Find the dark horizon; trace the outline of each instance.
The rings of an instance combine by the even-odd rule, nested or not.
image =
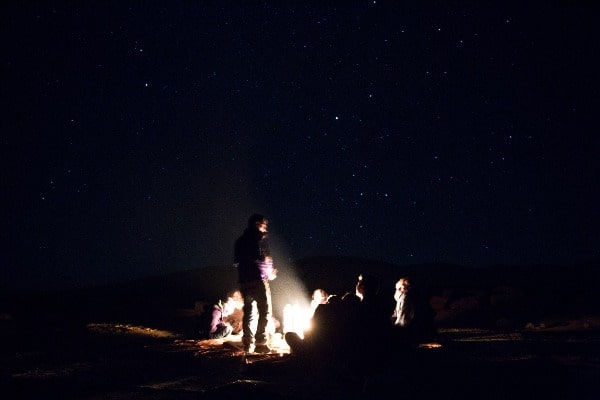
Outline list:
[[[386,261],[359,257],[337,256],[330,256],[315,256],[298,259],[287,263],[280,268],[286,280],[294,280],[298,279],[297,275],[306,273],[305,266],[310,270],[319,265],[337,265],[341,268],[348,263],[352,266],[351,270],[336,279],[340,281],[345,281],[350,289],[359,269],[363,272],[373,272],[376,276],[382,274],[389,275],[389,268],[396,268],[400,271],[410,271],[409,275],[421,275],[425,276],[429,273],[439,274],[442,268],[449,268],[442,275],[452,274],[452,272],[470,270],[485,275],[491,273],[498,275],[516,273],[520,274],[541,273],[556,274],[556,270],[569,274],[569,280],[576,281],[582,276],[587,276],[593,279],[600,277],[600,260],[586,260],[574,263],[564,263],[498,264],[485,267],[471,266],[444,262],[434,263],[404,264],[390,263]],[[44,284],[40,285],[30,284],[18,285],[13,282],[9,285],[0,286],[2,293],[7,296],[31,293],[59,293],[65,291],[93,290],[97,289],[123,287],[151,282],[168,281],[179,277],[197,273],[203,270],[215,272],[223,268],[224,276],[228,276],[230,284],[228,288],[223,287],[221,295],[236,287],[237,283],[236,273],[230,273],[236,269],[230,263],[221,265],[207,265],[198,267],[167,271],[151,274],[137,276],[129,279],[121,280],[116,279],[103,281],[92,280],[85,282],[71,282],[63,280],[54,284]],[[307,292],[320,286],[318,282],[320,274],[308,278],[315,288],[306,288]],[[383,283],[388,286],[392,285],[396,280]],[[224,283],[218,276],[214,278],[220,281],[218,287]],[[357,268],[361,263],[365,265],[364,269]],[[563,276],[556,279],[567,279]]]

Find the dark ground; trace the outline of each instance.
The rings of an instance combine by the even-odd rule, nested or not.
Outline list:
[[[199,341],[190,336],[195,321],[192,315],[181,310],[181,299],[157,302],[184,293],[175,283],[162,283],[162,291],[146,283],[136,291],[109,289],[66,292],[38,295],[14,295],[2,299],[0,313],[0,385],[3,399],[223,399],[237,397],[249,398],[288,399],[388,398],[501,399],[529,398],[572,399],[597,399],[600,374],[600,326],[597,299],[589,297],[599,285],[588,276],[575,301],[559,307],[542,295],[549,289],[531,292],[531,281],[541,280],[527,271],[534,279],[513,281],[509,291],[505,282],[459,280],[456,273],[447,274],[463,284],[459,288],[447,279],[444,288],[430,275],[430,286],[440,286],[431,292],[438,328],[437,348],[422,347],[409,354],[390,354],[366,375],[356,375],[346,366],[326,367],[301,363],[284,351],[263,356],[246,356],[234,346],[240,338],[234,337],[227,341]],[[134,300],[136,293],[159,293],[152,301]],[[373,346],[377,346],[377,337],[374,333]],[[191,281],[178,276],[177,281]]]
[[[381,366],[369,376],[354,376],[344,367],[323,369],[301,363],[288,354],[254,355],[246,357],[242,353],[219,341],[201,341],[118,333],[118,327],[114,326],[106,332],[67,331],[40,332],[28,338],[21,336],[10,344],[5,336],[2,351],[2,392],[12,394],[9,398],[36,399],[198,399],[229,398],[242,395],[246,398],[326,399],[337,398],[379,398],[388,393],[396,393],[395,398],[500,399],[528,398],[585,399],[597,398],[598,379],[600,375],[600,340],[597,334],[577,332],[529,335],[523,332],[447,331],[440,333],[440,348],[419,348],[411,355],[397,354],[381,362]]]

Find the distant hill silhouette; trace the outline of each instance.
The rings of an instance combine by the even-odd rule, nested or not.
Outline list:
[[[329,256],[300,259],[288,266],[281,267],[277,279],[271,282],[275,316],[280,317],[281,309],[285,303],[308,301],[310,293],[317,288],[324,288],[328,293],[341,295],[348,291],[353,291],[359,274],[366,273],[379,277],[381,284],[380,294],[393,302],[394,284],[401,276],[409,276],[435,309],[439,326],[456,324],[481,325],[502,323],[514,326],[545,315],[558,314],[581,314],[598,312],[600,303],[597,291],[600,286],[600,268],[597,262],[572,265],[497,266],[489,268],[477,268],[438,263],[411,265],[399,265],[368,259]],[[175,318],[177,309],[193,309],[196,302],[213,302],[224,298],[227,292],[237,286],[237,272],[234,266],[210,266],[112,285],[57,291],[15,294],[0,300],[0,313],[41,320],[68,319],[72,321],[99,320],[124,321],[146,323]]]

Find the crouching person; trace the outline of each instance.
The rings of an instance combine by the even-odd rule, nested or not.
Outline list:
[[[241,330],[240,326],[239,315],[243,306],[240,291],[234,291],[229,294],[225,303],[219,300],[218,304],[213,305],[200,316],[200,325],[198,333],[201,339],[222,339],[232,334],[237,334]]]

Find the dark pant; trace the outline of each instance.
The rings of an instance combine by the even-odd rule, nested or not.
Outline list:
[[[258,345],[262,345],[267,343],[266,328],[271,316],[272,310],[270,289],[268,280],[240,283],[240,290],[244,300],[243,313],[243,330],[242,343],[247,344],[254,343]],[[256,330],[251,329],[256,325]],[[256,303],[256,309],[253,307]]]

